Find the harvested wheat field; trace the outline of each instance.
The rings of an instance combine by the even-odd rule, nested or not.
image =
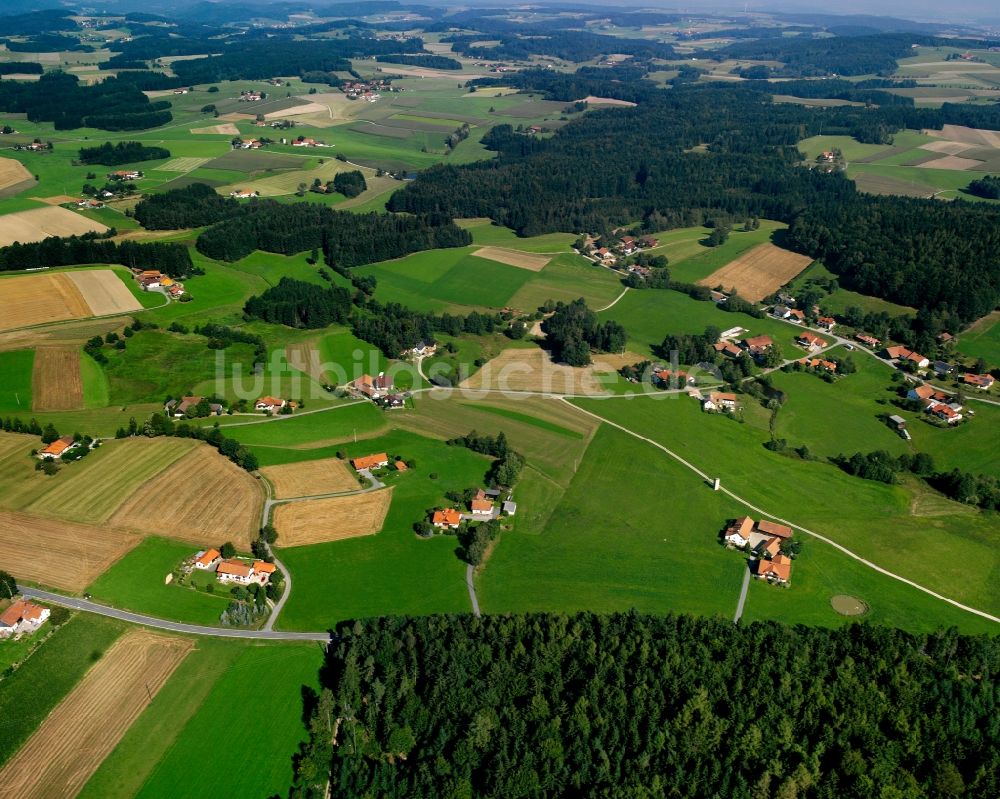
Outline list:
[[[10,158],[0,158],[0,196],[9,196],[28,188],[35,183],[34,176],[21,162]]]
[[[84,298],[93,316],[103,316],[133,311],[142,310],[142,305],[113,270],[106,269],[97,270],[78,270],[66,273],[67,277],[73,282]]]
[[[52,487],[24,509],[33,513],[94,523],[107,522],[120,506],[147,483],[196,447],[204,445],[194,440],[178,438],[150,438],[138,437],[108,442],[74,466],[72,470],[66,470],[51,481]],[[157,513],[164,515],[170,497],[160,496]]]
[[[974,149],[976,145],[958,142],[945,141],[941,140],[927,143],[920,145],[919,149],[950,155],[957,155],[970,149]]]
[[[175,157],[156,168],[160,171],[179,172],[189,172],[201,166],[211,160],[210,158],[196,157]]]
[[[344,462],[336,458],[327,458],[318,460],[261,468],[261,473],[268,479],[274,488],[275,498],[282,499],[356,490],[360,487],[354,475]]]
[[[221,124],[191,129],[190,132],[197,135],[225,135],[236,136],[240,135],[240,130],[231,122]]]
[[[487,246],[470,253],[475,256],[535,272],[541,271],[551,260],[551,256],[529,253],[492,246]]]
[[[4,278],[0,282],[0,330],[10,330],[26,326],[92,316],[90,308],[78,288],[65,273],[53,274],[37,274]]]
[[[985,162],[954,155],[947,155],[947,156],[918,164],[915,165],[919,168],[930,168],[961,171],[972,169],[980,166]]]
[[[99,526],[40,517],[35,515],[0,510],[0,547],[4,568],[20,578],[67,591],[81,591],[142,540],[133,533],[103,524]]]
[[[459,385],[464,389],[530,391],[555,394],[597,395],[606,393],[600,382],[600,373],[606,370],[597,365],[585,367],[574,367],[553,363],[548,353],[540,349],[508,349],[487,363],[476,373]]]
[[[0,796],[27,799],[76,796],[194,646],[191,641],[144,630],[131,630],[118,639],[63,700],[0,772]]]
[[[620,107],[636,107],[637,104],[634,102],[611,98],[609,98],[589,95],[575,102],[584,102],[591,105],[615,106]]]
[[[226,122],[233,122],[251,120],[255,120],[255,115],[251,114],[234,112],[221,115],[216,119]]]
[[[43,347],[36,349],[32,377],[33,411],[61,411],[83,409],[84,402],[80,362],[80,350],[76,347]]]
[[[272,120],[295,116],[320,113],[325,114],[329,113],[328,107],[314,102],[309,102],[287,108],[265,113],[265,120]]]
[[[54,195],[56,196],[44,197],[32,197],[31,199],[50,205],[55,206],[71,203],[76,203],[79,199],[79,198],[66,195]]]
[[[209,445],[202,443],[134,491],[110,518],[111,525],[198,544],[217,538],[230,539],[239,549],[248,550],[259,529],[264,494],[259,482],[248,473],[218,453]]]
[[[16,242],[25,243],[41,241],[46,238],[55,236],[62,237],[78,235],[92,231],[102,233],[108,230],[105,225],[61,207],[49,207],[24,211],[0,216],[0,246],[6,246]]]
[[[90,338],[96,335],[103,336],[108,332],[119,328],[130,321],[128,317],[91,319],[43,328],[33,328],[0,332],[0,352],[49,345],[77,344],[82,345]]]
[[[743,298],[752,302],[757,302],[772,294],[799,274],[813,261],[810,257],[779,248],[772,244],[766,243],[753,248],[741,256],[700,281],[699,284],[714,288],[720,285],[726,290],[734,290]]]
[[[921,131],[927,135],[951,141],[980,146],[1000,148],[1000,133],[990,130],[978,129],[956,125],[943,125],[940,131],[932,129]]]
[[[290,547],[330,542],[375,534],[381,529],[391,501],[392,488],[388,488],[351,496],[301,501],[278,505],[275,509],[273,522],[278,532],[281,547]]]

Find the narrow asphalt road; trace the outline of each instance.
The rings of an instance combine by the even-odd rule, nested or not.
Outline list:
[[[466,571],[466,582],[472,607],[472,612],[476,617],[480,617],[481,615],[479,604],[474,585],[474,567],[468,563]]]
[[[178,633],[240,639],[289,641],[312,641],[329,642],[331,637],[328,632],[301,632],[262,630],[258,631],[217,627],[210,627],[174,622],[108,607],[89,600],[67,597],[58,594],[29,587],[19,587],[20,592],[26,597],[72,609],[93,613],[152,628]]]
[[[744,609],[751,577],[750,573],[749,564],[745,570],[738,602],[733,621],[737,624],[742,616]]]

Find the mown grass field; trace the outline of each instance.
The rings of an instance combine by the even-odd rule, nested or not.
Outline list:
[[[824,462],[798,460],[766,450],[763,446],[769,435],[763,430],[722,417],[702,413],[697,403],[686,398],[661,401],[644,399],[604,402],[576,399],[573,403],[656,440],[710,474],[720,476],[724,486],[776,516],[818,531],[883,567],[892,570],[952,598],[995,614],[1000,608],[993,577],[1000,563],[996,516],[942,500],[928,515],[917,501],[923,492],[855,478]],[[943,623],[953,623],[945,605],[941,604]],[[886,582],[886,591],[901,590],[898,584]],[[974,572],[965,567],[969,563],[980,564]],[[906,627],[905,618],[893,622]]]
[[[579,256],[571,254],[557,256],[539,272],[530,274],[534,276],[517,292],[510,299],[508,305],[523,311],[532,311],[549,300],[569,302],[582,297],[591,308],[601,308],[612,302],[622,291],[621,277],[610,270],[597,266]]]
[[[3,734],[0,738],[0,765],[6,762],[91,666],[125,630],[127,625],[115,620],[88,614],[77,614],[58,629],[11,675],[0,681],[0,717],[3,721]]]
[[[964,355],[974,358],[982,358],[992,366],[1000,365],[1000,313],[995,312],[979,320],[959,336],[957,350]]]
[[[360,437],[369,437],[387,427],[385,413],[367,400],[318,413],[287,417],[275,417],[270,420],[231,424],[224,427],[227,433],[244,444],[252,447],[258,454],[262,466],[288,462],[288,458],[282,454],[285,448],[298,448],[292,451],[309,450],[350,439],[356,434]]]
[[[713,248],[707,247],[701,243],[711,232],[708,228],[687,228],[672,232],[664,236],[657,235],[659,246],[649,251],[653,254],[667,255],[669,261],[668,268],[673,279],[681,282],[696,283],[760,244],[773,241],[777,232],[785,229],[787,225],[762,219],[760,228],[754,231],[734,230],[725,243]]]
[[[435,536],[427,541],[416,537],[412,524],[424,519],[427,511],[445,503],[444,492],[481,486],[491,460],[463,448],[446,446],[442,442],[397,429],[380,437],[339,446],[349,458],[381,451],[415,460],[416,466],[404,473],[393,475],[387,483],[393,486],[393,500],[380,534],[325,544],[280,549],[279,556],[294,576],[294,589],[277,623],[282,629],[325,629],[341,619],[396,613],[468,612],[469,602],[464,583],[464,565],[456,555],[457,541],[453,536]],[[300,459],[332,456],[330,449],[285,451],[286,455]]]
[[[324,655],[319,645],[289,643],[265,645],[201,638],[187,658],[87,784],[79,796],[106,799],[157,798],[175,793],[178,785],[184,784],[184,795],[194,799],[238,795],[277,795],[285,792],[292,779],[292,759],[306,733],[302,724],[303,691],[318,691],[318,674]],[[212,767],[204,767],[210,751]]]
[[[886,313],[892,316],[915,315],[916,311],[914,308],[897,304],[878,298],[862,294],[839,287],[827,295],[820,301],[821,309],[826,313],[835,315],[844,313],[848,308],[855,307],[860,308],[867,313]],[[836,275],[819,262],[814,262],[789,285],[789,290],[793,295],[813,279],[836,279]]]
[[[194,554],[200,547],[161,538],[152,537],[146,539],[121,559],[87,589],[95,600],[115,607],[166,619],[210,626],[216,626],[231,597],[229,587],[218,584],[213,593],[165,583],[165,577],[186,558]],[[221,545],[222,541],[206,541],[202,548]]]
[[[743,561],[717,545],[717,532],[739,509],[724,496],[698,487],[697,477],[688,477],[677,464],[651,456],[646,445],[604,425],[597,432],[569,488],[540,536],[506,532],[477,581],[477,592],[485,612],[571,611],[587,609],[606,612],[631,608],[650,613],[683,612],[725,616],[734,613],[742,576]]]
[[[0,352],[0,375],[4,376],[0,384],[0,411],[18,414],[30,414],[32,407],[32,378],[35,350],[25,349]]]
[[[576,237],[573,233],[552,233],[529,237],[519,237],[509,228],[493,224],[489,219],[474,218],[455,220],[459,226],[469,230],[473,237],[473,243],[480,246],[496,246],[519,250],[526,252],[552,254],[571,252],[571,246]]]

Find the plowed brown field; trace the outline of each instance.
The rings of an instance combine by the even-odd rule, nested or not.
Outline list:
[[[240,549],[247,550],[258,532],[264,495],[257,480],[206,444],[199,444],[196,449],[186,454],[135,491],[110,518],[110,523],[118,527],[199,544],[219,538],[230,540]]]
[[[381,529],[391,501],[392,488],[351,496],[300,501],[277,506],[274,512],[274,524],[278,532],[278,545],[288,547],[329,542],[374,534]]]
[[[36,349],[32,379],[33,411],[59,411],[83,409],[84,403],[80,364],[80,349],[75,347],[41,347]]]
[[[270,481],[274,488],[275,497],[280,499],[349,491],[359,489],[359,484],[353,474],[343,461],[336,458],[327,458],[318,460],[267,467],[261,469],[261,473]]]
[[[125,633],[84,676],[78,685],[56,708],[0,772],[0,797],[7,799],[46,799],[76,796],[192,648],[193,644],[188,640],[140,630]]]

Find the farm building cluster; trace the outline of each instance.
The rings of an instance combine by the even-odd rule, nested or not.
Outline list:
[[[249,585],[255,583],[263,586],[267,584],[276,569],[275,565],[266,561],[255,559],[251,560],[239,558],[223,558],[219,550],[211,548],[206,550],[199,550],[191,559],[190,564],[193,569],[201,571],[214,572],[218,581],[224,584]]]
[[[727,545],[753,554],[755,558],[751,563],[751,569],[757,577],[776,584],[787,585],[791,582],[792,560],[791,547],[787,544],[792,540],[793,532],[790,527],[765,519],[755,522],[751,517],[746,516],[735,519],[727,526],[722,534],[723,540]]]
[[[362,100],[373,103],[379,101],[382,92],[400,91],[391,85],[390,81],[386,79],[373,79],[366,81],[347,81],[342,84],[341,89],[349,100]]]
[[[583,253],[602,265],[609,266],[616,266],[621,259],[635,254],[641,251],[653,248],[658,246],[658,240],[649,236],[636,237],[626,235],[607,243],[601,242],[599,246],[596,240],[589,241],[585,246]]]
[[[354,380],[349,387],[353,394],[370,400],[384,409],[390,409],[401,408],[405,406],[407,395],[395,389],[393,377],[381,372],[375,377],[365,374]]]
[[[517,506],[509,492],[504,499],[502,490],[498,488],[485,489],[479,488],[473,493],[464,510],[453,507],[434,510],[431,515],[431,523],[433,527],[443,530],[457,530],[463,522],[480,522],[498,519],[501,515],[508,516],[516,516]]]
[[[171,299],[179,299],[186,294],[184,284],[156,270],[149,270],[133,269],[132,272],[139,286],[145,291],[159,291]]]

